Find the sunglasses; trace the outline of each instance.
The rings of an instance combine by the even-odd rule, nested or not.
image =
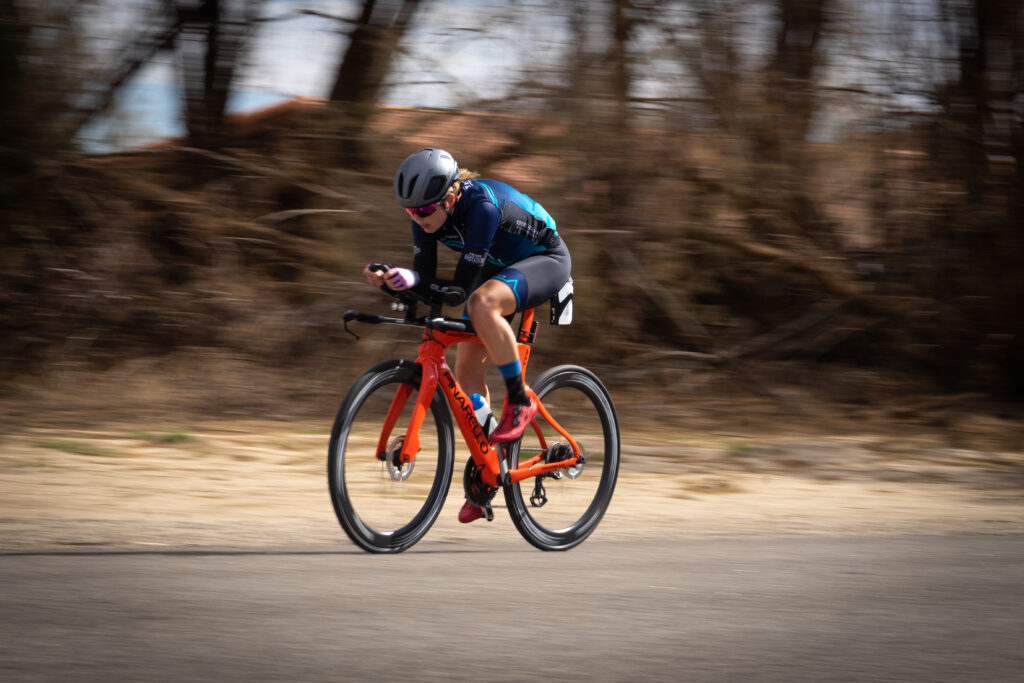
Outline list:
[[[412,208],[405,208],[405,210],[410,216],[421,217],[426,217],[434,214],[441,204],[443,200],[442,200],[424,206]]]

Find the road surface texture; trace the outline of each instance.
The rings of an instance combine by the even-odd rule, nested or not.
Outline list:
[[[437,524],[417,546],[398,556],[365,555],[349,542],[335,521],[326,490],[324,425],[259,422],[166,424],[83,421],[79,424],[14,423],[0,438],[0,681],[765,681],[1020,681],[1024,665],[1024,455],[1011,420],[981,433],[986,423],[971,419],[956,442],[926,429],[831,433],[717,433],[627,434],[616,496],[598,530],[582,546],[566,553],[540,553],[520,538],[501,507],[494,522],[459,525],[454,518],[462,501],[458,481]]]
[[[707,538],[608,540],[598,535],[569,553],[541,553],[520,542],[425,542],[401,556],[370,556],[339,542],[336,548],[311,548],[11,551],[0,556],[0,679],[7,681],[123,681],[564,680],[641,681],[1019,681],[1024,667],[1024,535]]]

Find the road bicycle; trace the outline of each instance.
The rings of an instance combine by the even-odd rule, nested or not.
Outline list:
[[[399,301],[392,307],[405,311],[404,317],[388,317],[351,310],[343,313],[346,331],[350,322],[405,325],[425,328],[416,360],[392,359],[372,367],[354,383],[339,409],[332,429],[328,458],[328,481],[333,506],[342,528],[354,543],[368,552],[393,553],[407,550],[424,536],[440,514],[453,478],[455,442],[452,415],[470,452],[462,478],[466,497],[485,510],[487,520],[493,520],[492,500],[500,487],[512,522],[526,540],[541,550],[566,550],[577,546],[595,530],[610,502],[616,483],[621,453],[617,415],[608,391],[594,373],[573,364],[548,369],[526,388],[538,403],[538,414],[519,441],[493,445],[476,417],[471,401],[446,362],[446,351],[457,343],[481,343],[468,320],[442,316],[442,306],[463,304],[466,292],[456,287],[441,288],[433,298],[381,287]],[[522,312],[516,339],[524,376],[538,327],[534,308]],[[429,304],[430,313],[417,317],[417,305]]]

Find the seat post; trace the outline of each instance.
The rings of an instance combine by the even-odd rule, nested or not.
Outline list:
[[[534,308],[523,310],[517,335],[517,341],[521,343],[531,344],[535,341],[537,332],[539,325],[535,319]]]

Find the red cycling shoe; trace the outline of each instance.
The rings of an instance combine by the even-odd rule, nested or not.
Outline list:
[[[485,514],[485,510],[467,499],[458,514],[458,519],[460,523],[469,523],[484,516]]]
[[[529,404],[511,403],[507,402],[498,425],[489,437],[492,443],[512,442],[521,438],[526,428],[534,418],[537,412],[537,403],[531,396]]]

